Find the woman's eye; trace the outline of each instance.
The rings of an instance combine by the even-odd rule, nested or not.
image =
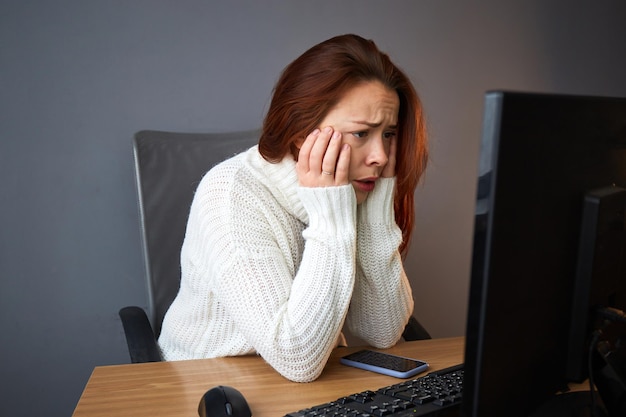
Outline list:
[[[366,130],[367,131],[360,131],[352,132],[351,134],[357,138],[361,139],[369,137],[370,132]],[[387,131],[382,134],[384,139],[391,139],[397,135],[397,131]]]

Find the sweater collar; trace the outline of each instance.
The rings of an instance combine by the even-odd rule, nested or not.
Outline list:
[[[258,151],[258,146],[254,146],[247,151],[246,158],[253,174],[257,178],[265,185],[274,197],[284,209],[304,223],[308,225],[308,215],[298,195],[298,189],[299,185],[296,170],[296,163],[291,154],[286,155],[279,163],[273,163],[266,161]]]

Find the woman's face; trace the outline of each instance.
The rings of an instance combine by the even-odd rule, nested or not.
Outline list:
[[[389,152],[391,140],[396,137],[398,126],[399,100],[397,93],[376,80],[360,84],[349,90],[345,95],[328,113],[320,125],[320,129],[330,126],[336,131],[341,132],[343,143],[349,144],[351,148],[349,179],[356,193],[357,202],[362,203],[375,186],[375,182],[380,176],[389,159]]]

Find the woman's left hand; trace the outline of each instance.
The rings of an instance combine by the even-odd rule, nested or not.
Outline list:
[[[396,161],[397,153],[397,138],[395,135],[391,140],[390,145],[388,159],[387,163],[383,169],[381,176],[385,178],[390,178],[395,176]]]

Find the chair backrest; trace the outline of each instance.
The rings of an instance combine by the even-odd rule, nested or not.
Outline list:
[[[156,336],[160,334],[162,320],[178,291],[180,283],[180,252],[184,237],[189,210],[195,190],[205,173],[216,164],[256,144],[260,134],[258,130],[224,133],[179,133],[145,130],[137,133],[134,138],[134,149],[135,167],[142,233],[142,242],[149,298],[148,314]]]

